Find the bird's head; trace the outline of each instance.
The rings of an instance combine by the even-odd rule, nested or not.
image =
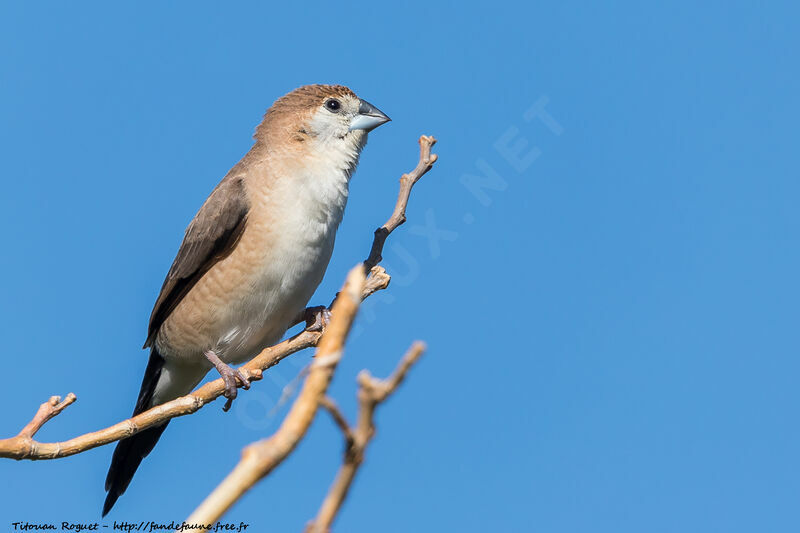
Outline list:
[[[350,88],[340,85],[307,85],[294,90],[277,100],[267,112],[256,133],[256,139],[268,135],[288,136],[292,141],[320,145],[336,144],[340,142],[363,146],[368,132],[389,121],[389,117],[367,101],[360,99]]]
[[[362,135],[389,121],[389,117],[372,105],[364,100],[359,99],[350,89],[342,86],[319,86],[310,86],[317,93],[316,105],[312,107],[311,119],[307,122],[313,134],[322,137],[330,137],[343,138],[349,135]]]

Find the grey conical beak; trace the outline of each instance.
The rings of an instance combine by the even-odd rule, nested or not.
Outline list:
[[[390,118],[374,106],[364,100],[360,100],[360,105],[358,113],[351,122],[349,130],[361,130],[370,131],[391,120]]]

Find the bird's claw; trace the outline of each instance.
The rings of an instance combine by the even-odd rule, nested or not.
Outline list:
[[[227,412],[232,405],[233,400],[238,396],[238,389],[237,380],[241,381],[242,387],[246,390],[250,388],[250,381],[239,369],[235,369],[227,365],[225,369],[220,371],[222,377],[225,384],[225,390],[223,395],[227,400],[223,407],[223,411]]]
[[[223,396],[228,399],[223,407],[223,411],[227,412],[230,408],[234,399],[236,398],[238,393],[237,388],[237,378],[241,383],[243,388],[249,389],[250,385],[250,381],[244,373],[239,369],[234,368],[222,361],[216,353],[212,350],[208,350],[204,354],[209,361],[216,368],[223,380],[225,385]]]
[[[306,331],[315,332],[324,331],[331,319],[331,312],[326,306],[318,306],[316,307],[312,307],[305,310]]]

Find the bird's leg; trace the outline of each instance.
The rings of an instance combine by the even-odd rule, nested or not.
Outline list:
[[[226,387],[223,395],[228,399],[223,407],[223,411],[227,412],[230,408],[233,400],[237,397],[237,377],[241,382],[244,389],[249,389],[250,383],[247,377],[238,369],[233,368],[229,365],[222,361],[214,351],[210,350],[203,353],[208,360],[212,363],[219,373],[224,381]]]
[[[315,332],[318,331],[324,331],[331,319],[331,314],[329,308],[323,306],[306,308],[304,312],[304,319],[306,323],[306,330]]]

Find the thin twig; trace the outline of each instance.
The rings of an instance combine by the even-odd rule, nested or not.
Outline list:
[[[332,398],[325,396],[320,401],[320,406],[326,409],[331,416],[333,420],[343,433],[345,437],[346,445],[349,449],[353,440],[353,436],[348,422],[339,408]]]
[[[62,401],[60,396],[53,396],[46,402],[41,404],[34,417],[19,433],[16,437],[31,439],[45,423],[59,414],[67,407],[76,401],[76,397],[74,393],[69,393],[66,398]]]
[[[400,188],[397,201],[393,213],[383,226],[375,230],[373,242],[370,253],[364,263],[365,272],[368,272],[382,260],[382,252],[387,237],[398,227],[406,221],[405,213],[412,189],[416,182],[430,170],[438,159],[438,155],[430,153],[432,146],[437,142],[434,137],[422,135],[419,140],[420,150],[419,161],[415,169],[409,173],[402,175],[400,179]]]
[[[395,392],[413,365],[420,357],[426,348],[423,342],[415,342],[390,377],[385,380],[374,379],[366,370],[361,372],[357,378],[360,386],[358,394],[359,406],[358,419],[355,428],[342,429],[349,444],[344,455],[343,463],[319,510],[315,519],[307,525],[306,533],[327,533],[331,526],[347,495],[358,469],[363,461],[366,448],[375,433],[374,412],[377,406]]]
[[[341,358],[345,340],[352,324],[361,301],[360,297],[366,281],[363,269],[359,265],[350,272],[343,288],[333,307],[331,322],[322,337],[308,375],[299,394],[278,430],[269,438],[249,445],[243,451],[240,461],[232,471],[185,521],[190,524],[213,524],[247,491],[268,474],[290,454],[307,431],[324,397],[336,367]]]

